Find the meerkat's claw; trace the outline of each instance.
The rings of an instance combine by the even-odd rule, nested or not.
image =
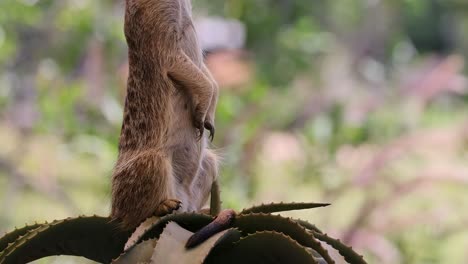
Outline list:
[[[197,140],[200,141],[203,136],[204,132],[204,127],[202,126],[201,128],[197,128],[198,130],[197,136]]]
[[[210,122],[206,121],[204,123],[204,128],[206,128],[210,133],[209,138],[211,142],[213,141],[215,133],[215,128]]]
[[[155,215],[158,216],[162,216],[173,213],[174,211],[178,210],[181,206],[181,201],[174,199],[167,199],[160,203],[160,204],[156,210]]]
[[[195,121],[194,122],[194,126],[196,129],[196,136],[198,141],[201,140],[202,137],[204,133],[204,127],[203,122]]]
[[[198,141],[201,140],[202,137],[204,132],[204,124],[203,119],[204,121],[203,115],[197,111],[195,111],[196,114],[194,115],[193,120],[193,124],[194,126],[197,130],[197,139]]]

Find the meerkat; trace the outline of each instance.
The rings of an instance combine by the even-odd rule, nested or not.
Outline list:
[[[124,30],[128,48],[129,70],[122,128],[119,143],[119,152],[112,178],[112,203],[111,218],[120,222],[122,229],[133,229],[148,217],[165,215],[174,211],[200,211],[208,199],[212,185],[216,183],[218,172],[218,159],[213,150],[208,149],[208,137],[212,140],[215,132],[214,118],[218,95],[218,87],[205,65],[192,20],[191,0],[126,0]],[[209,131],[209,135],[204,134],[205,128]]]

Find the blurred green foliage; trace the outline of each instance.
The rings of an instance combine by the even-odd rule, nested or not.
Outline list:
[[[327,215],[300,215],[311,218],[321,226],[352,244],[376,263],[465,263],[468,257],[464,249],[468,246],[466,227],[468,199],[464,193],[468,181],[467,90],[465,56],[468,52],[468,4],[461,0],[367,0],[345,1],[304,0],[196,0],[193,5],[198,14],[220,16],[240,20],[247,28],[246,56],[239,61],[247,65],[252,77],[247,81],[232,87],[222,86],[217,115],[217,137],[214,144],[223,155],[222,174],[224,206],[239,209],[255,201],[321,200],[334,203]],[[79,214],[107,214],[109,209],[110,174],[116,157],[125,88],[126,46],[123,34],[123,1],[62,0],[1,0],[0,8],[0,230],[7,230],[20,223],[66,217]],[[229,68],[227,63],[217,67]]]

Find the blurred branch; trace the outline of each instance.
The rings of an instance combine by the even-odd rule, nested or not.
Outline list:
[[[414,96],[420,100],[423,105],[426,105],[441,94],[449,92],[454,93],[463,94],[467,92],[466,88],[467,80],[461,73],[464,68],[464,57],[457,55],[452,55],[442,58],[437,57],[435,58],[430,58],[422,68],[420,74],[413,74],[413,81],[408,83],[404,88],[406,93]]]
[[[377,206],[378,202],[375,199],[368,197],[363,204],[354,220],[351,223],[347,229],[343,236],[343,242],[347,244],[352,244],[359,229],[364,226],[366,222],[371,215],[374,211]]]
[[[401,255],[396,245],[382,234],[370,230],[364,229],[360,229],[355,232],[355,238],[353,246],[359,249],[367,250],[375,255],[379,259],[378,263],[387,264],[401,263]]]
[[[425,174],[412,180],[406,181],[402,183],[396,184],[392,187],[392,191],[387,195],[377,200],[369,195],[369,196],[361,207],[357,216],[348,227],[343,237],[343,241],[351,245],[356,238],[357,231],[364,226],[373,213],[378,211],[389,212],[392,204],[401,199],[407,194],[412,193],[415,189],[428,184],[432,184],[436,182],[446,182],[458,184],[468,185],[468,175],[461,173],[442,173],[436,174],[428,172],[430,173]],[[389,217],[385,212],[385,216],[380,217],[377,219],[384,219]],[[421,224],[417,221],[414,221],[413,224]],[[400,224],[393,224],[393,226],[400,226]]]
[[[402,137],[382,148],[382,150],[377,154],[373,158],[368,164],[353,177],[353,182],[357,185],[363,187],[372,185],[377,179],[378,173],[383,167],[387,166],[389,162],[394,160],[404,153],[405,149],[409,147],[411,142],[413,142],[412,137]]]

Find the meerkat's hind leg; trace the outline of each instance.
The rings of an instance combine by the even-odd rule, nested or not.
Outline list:
[[[177,197],[174,197],[172,167],[170,160],[166,156],[161,154],[156,151],[144,151],[134,157],[124,166],[117,168],[113,176],[112,205],[112,211],[111,215],[113,219],[119,219],[122,223],[122,227],[129,230],[138,226],[141,222],[157,213],[163,213],[166,211],[171,211],[181,205],[177,200],[171,200]]]
[[[194,124],[195,128],[198,129],[200,140],[202,136],[205,128],[204,124],[205,118],[209,108],[213,92],[212,83],[199,67],[197,67],[189,57],[181,50],[178,53],[178,54],[169,67],[168,76],[176,82],[181,84],[184,88],[189,96],[192,103]]]
[[[178,210],[181,206],[181,201],[174,199],[169,199],[162,201],[157,208],[154,214],[156,216],[162,216],[173,213],[174,211]]]

